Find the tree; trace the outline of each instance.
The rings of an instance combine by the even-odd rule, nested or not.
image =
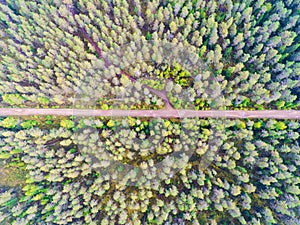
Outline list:
[[[176,32],[178,28],[177,29],[177,25],[175,21],[172,21],[169,25],[171,32],[174,33]]]
[[[2,96],[2,100],[10,105],[21,105],[23,102],[24,104],[25,98],[19,94],[5,94],[3,95]]]
[[[285,130],[287,127],[284,122],[280,121],[279,121],[274,124],[276,125],[274,125],[276,130]]]
[[[4,120],[0,121],[0,126],[4,127],[5,128],[15,128],[18,123],[18,120],[12,117],[6,117]]]
[[[60,122],[60,126],[65,128],[69,129],[73,128],[75,124],[74,123],[72,120],[61,120]]]
[[[211,32],[209,40],[209,45],[213,45],[217,43],[218,39],[219,39],[217,31],[217,25],[214,25],[212,29],[211,28]]]

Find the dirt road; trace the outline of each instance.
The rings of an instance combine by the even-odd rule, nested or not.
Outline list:
[[[168,110],[164,109],[160,110],[100,110],[78,109],[44,109],[22,108],[0,108],[0,116],[17,116],[40,115],[75,116],[93,116],[116,117],[126,116],[139,117],[151,117],[174,118],[192,117],[209,118],[263,118],[286,119],[300,119],[300,111],[292,110],[262,110],[256,111],[234,110],[209,110],[205,111],[195,110],[176,110],[172,109]]]

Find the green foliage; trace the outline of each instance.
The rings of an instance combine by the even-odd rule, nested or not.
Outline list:
[[[173,80],[176,84],[178,84],[183,87],[188,87],[192,85],[193,81],[193,79],[188,71],[183,68],[181,68],[180,64],[176,63],[174,65],[170,66],[171,65],[166,65],[162,66],[161,70],[157,69],[155,72],[158,78],[159,79],[163,78],[164,80],[169,79]],[[161,84],[163,83],[161,82],[157,81],[155,82],[159,82],[154,85],[154,88],[162,89]]]
[[[29,120],[22,122],[20,125],[21,127],[25,129],[29,129],[37,125],[37,121],[33,120]]]
[[[15,128],[17,126],[18,120],[12,117],[6,117],[4,120],[0,121],[0,126],[4,127],[5,128]]]
[[[74,122],[71,120],[65,119],[60,121],[60,126],[65,128],[70,129],[74,127]]]
[[[285,106],[285,102],[283,101],[277,101],[276,103],[276,107],[279,109],[281,109]]]
[[[49,98],[43,97],[38,97],[38,102],[42,104],[43,105],[48,105],[50,101]]]
[[[279,121],[275,123],[275,128],[278,130],[285,130],[287,127],[284,122],[280,121]]]
[[[6,103],[10,104],[11,105],[19,105],[23,103],[24,103],[25,98],[23,97],[19,94],[6,94],[2,95],[2,100]]]
[[[106,104],[102,104],[101,107],[101,109],[106,110],[110,109],[108,108],[110,107]]]
[[[199,53],[199,57],[202,58],[204,54],[205,53],[207,48],[206,49],[206,45],[203,45],[200,49]]]
[[[261,128],[262,124],[262,122],[260,121],[254,123],[254,128],[258,129]]]
[[[147,32],[146,36],[146,40],[151,40],[152,38],[152,34],[149,32]]]
[[[11,154],[10,153],[2,152],[0,154],[0,159],[7,159],[11,157]]]

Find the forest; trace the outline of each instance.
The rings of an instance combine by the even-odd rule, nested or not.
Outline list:
[[[0,0],[0,225],[89,224],[94,225],[137,224],[270,225],[300,225],[300,118],[300,59],[300,0],[149,0]],[[184,110],[225,112],[216,118],[187,116]],[[38,115],[34,112],[42,109],[71,110],[71,115],[56,114]],[[245,118],[246,112],[272,110],[263,118]],[[175,116],[168,117],[153,113],[143,114],[146,110],[175,112]],[[232,119],[225,111],[241,112],[241,118]],[[28,115],[18,116],[8,112],[19,112],[23,110],[33,110]],[[90,115],[79,116],[76,111],[91,109]],[[92,110],[121,113],[97,115]],[[138,112],[135,117],[129,114],[131,109]],[[294,118],[287,117],[293,112]]]

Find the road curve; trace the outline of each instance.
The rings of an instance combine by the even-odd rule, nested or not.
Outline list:
[[[300,119],[300,110],[255,110],[251,111],[243,110],[207,110],[203,111],[197,110],[176,110],[172,109],[168,110],[164,109],[158,110],[103,110],[81,109],[46,109],[24,108],[0,108],[0,116],[19,116],[42,115],[71,116],[92,116],[115,117],[127,116],[138,117],[151,117],[174,118],[194,117],[205,118],[263,118],[286,119]]]

